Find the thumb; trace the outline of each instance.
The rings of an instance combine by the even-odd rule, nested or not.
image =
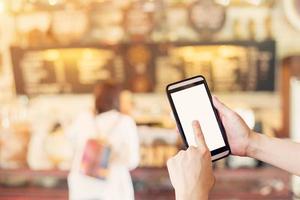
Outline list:
[[[225,115],[225,116],[232,112],[232,110],[222,103],[217,97],[213,96],[213,103],[215,107],[221,115]]]
[[[192,125],[193,125],[194,134],[196,139],[197,145],[198,143],[198,148],[202,150],[206,149],[208,148],[206,144],[205,139],[202,132],[201,127],[198,121],[196,120],[194,120]]]

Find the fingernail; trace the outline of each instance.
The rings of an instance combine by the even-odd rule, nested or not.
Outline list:
[[[195,120],[192,122],[193,126],[198,126],[199,122],[196,120]]]

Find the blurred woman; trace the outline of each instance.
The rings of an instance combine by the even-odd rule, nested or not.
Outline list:
[[[69,192],[69,198],[73,200],[93,199],[110,200],[130,200],[134,199],[134,191],[129,171],[137,167],[139,160],[139,144],[136,124],[132,118],[124,114],[120,113],[119,109],[120,101],[119,103],[121,89],[117,84],[110,82],[98,83],[94,89],[95,103],[95,109],[92,111],[84,113],[77,118],[72,125],[69,132],[72,139],[75,145],[75,155],[71,171],[68,178]],[[107,177],[103,180],[84,174],[81,169],[84,149],[88,141],[92,138],[96,138],[101,137],[109,145],[111,152],[109,157],[108,172]]]

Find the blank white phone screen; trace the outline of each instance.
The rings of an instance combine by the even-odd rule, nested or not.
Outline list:
[[[200,124],[205,140],[210,151],[226,146],[223,139],[222,134],[220,129],[211,104],[204,84],[200,84],[192,87],[171,93],[171,96],[175,106],[178,116],[186,138],[187,142],[189,146],[198,146],[194,134],[192,126],[193,120],[198,120]]]

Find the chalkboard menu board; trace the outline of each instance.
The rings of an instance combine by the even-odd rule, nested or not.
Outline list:
[[[232,42],[214,43],[131,43],[103,46],[99,45],[67,47],[35,48],[28,48],[12,47],[11,52],[16,90],[17,94],[27,95],[73,93],[90,93],[95,83],[102,80],[112,79],[123,84],[124,87],[134,92],[162,92],[168,83],[199,74],[205,75],[212,90],[219,91],[270,91],[274,90],[275,72],[275,41],[253,42]]]
[[[118,55],[118,49],[110,47],[102,48],[97,47],[65,48],[25,49],[14,47],[11,50],[16,90],[17,94],[25,94],[29,95],[42,94],[73,93],[86,93],[91,92],[95,83],[102,80],[115,79],[121,82],[123,81],[123,68],[121,59]]]
[[[275,87],[275,73],[276,61],[275,42],[273,41],[256,42],[246,41],[241,42],[237,41],[231,41],[233,42],[213,43],[189,44],[178,44],[176,47],[169,50],[169,57],[172,58],[181,59],[184,73],[184,77],[189,77],[201,74],[205,76],[212,91],[273,91]]]

